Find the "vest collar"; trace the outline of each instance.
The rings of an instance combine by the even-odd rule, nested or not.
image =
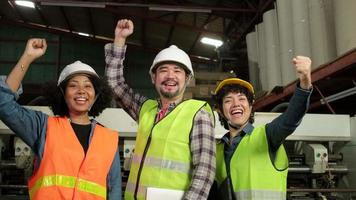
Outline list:
[[[244,128],[243,127],[242,132],[245,134],[240,133],[239,135],[243,135],[247,134],[249,135],[253,132],[254,128],[254,126],[250,123],[248,122]],[[230,139],[230,132],[228,132],[220,139],[225,143],[229,143]],[[236,137],[237,139],[237,135],[234,139],[233,137],[233,141]]]

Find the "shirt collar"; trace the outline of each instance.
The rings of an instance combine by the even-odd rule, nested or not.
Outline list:
[[[242,132],[245,134],[240,133],[239,136],[247,134],[250,135],[253,131],[254,127],[249,121],[244,128],[243,127]],[[230,139],[230,132],[228,132],[220,139],[225,143],[229,143]],[[232,139],[234,140],[239,137],[236,136],[236,137]]]
[[[169,104],[167,111],[170,112],[171,111],[178,105],[179,101],[175,102],[173,102]],[[158,109],[161,110],[162,108],[162,104],[160,99],[157,100],[158,104]]]

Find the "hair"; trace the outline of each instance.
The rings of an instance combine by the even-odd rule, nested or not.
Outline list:
[[[228,130],[229,128],[228,123],[225,117],[224,115],[223,117],[223,98],[230,93],[240,93],[244,94],[247,98],[249,105],[252,105],[254,101],[254,94],[247,89],[247,88],[242,86],[238,84],[226,84],[228,85],[224,85],[214,96],[215,105],[214,107],[220,111],[219,114],[219,119],[224,128]],[[249,118],[249,122],[252,123],[254,122],[254,112],[252,111],[250,116]]]
[[[58,87],[54,82],[50,83],[45,87],[45,91],[47,91],[46,95],[47,102],[51,109],[54,115],[63,117],[65,116],[69,116],[69,112],[68,107],[65,101],[64,94],[67,85],[70,78],[66,78]],[[97,117],[105,108],[110,107],[113,94],[111,87],[109,86],[106,78],[99,78],[91,76],[88,76],[93,85],[94,85],[95,93],[97,97],[88,114],[90,116]]]

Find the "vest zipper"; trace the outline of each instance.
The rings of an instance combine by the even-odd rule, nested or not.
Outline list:
[[[153,127],[152,126],[151,132],[149,137],[145,148],[143,153],[139,168],[137,176],[136,184],[135,186],[134,199],[137,200],[137,196],[138,188],[139,183],[141,174],[145,159],[147,152],[151,142],[151,136]]]

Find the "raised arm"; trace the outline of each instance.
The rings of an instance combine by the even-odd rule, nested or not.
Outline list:
[[[46,51],[47,48],[46,39],[33,38],[28,40],[25,50],[18,62],[12,70],[8,76],[6,80],[6,83],[13,92],[16,92],[19,88],[22,81],[28,69],[30,64],[36,59],[42,56]]]
[[[132,88],[126,83],[123,72],[124,72],[123,67],[124,69],[123,62],[125,57],[126,47],[125,43],[127,37],[133,33],[134,26],[131,20],[123,19],[119,20],[115,29],[115,36],[114,43],[105,45],[105,49],[106,71],[106,77],[107,75],[109,85],[112,87],[115,94],[116,103],[122,107],[136,122],[138,120],[139,112],[142,104],[147,98],[139,94],[134,92]]]
[[[311,62],[310,58],[302,56],[296,56],[292,61],[295,67],[296,73],[299,79],[299,85],[296,89],[294,94],[290,100],[287,110],[283,114],[279,116],[270,123],[266,125],[266,132],[269,144],[272,150],[272,151],[276,151],[283,142],[284,142],[285,138],[292,134],[299,125],[308,108],[311,94],[312,93],[311,66]]]

